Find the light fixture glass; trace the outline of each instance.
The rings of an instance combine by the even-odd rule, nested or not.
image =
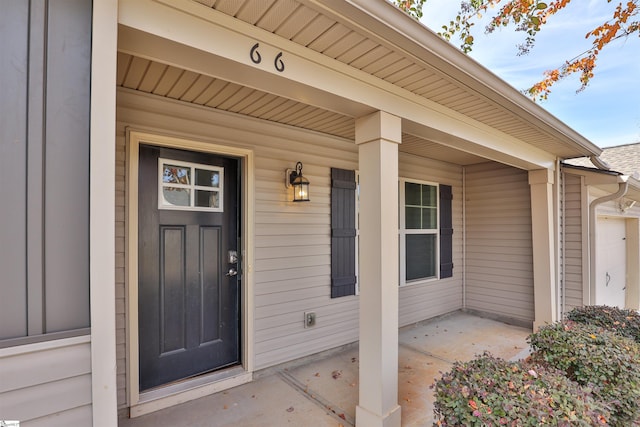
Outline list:
[[[310,201],[309,196],[309,187],[310,183],[308,179],[303,176],[302,171],[303,166],[301,162],[297,162],[295,170],[291,171],[287,169],[288,177],[287,175],[288,182],[288,186],[292,186],[294,190],[293,202],[297,202]]]

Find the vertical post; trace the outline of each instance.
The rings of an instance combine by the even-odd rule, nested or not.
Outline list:
[[[115,116],[118,0],[93,0],[92,36],[91,91],[90,158],[90,276],[92,407],[93,427],[117,425],[115,302]]]
[[[398,246],[398,145],[401,141],[401,118],[382,112],[377,112],[356,121],[356,143],[359,149],[360,191],[360,331],[359,403],[356,409],[356,427],[399,427],[401,410],[398,401],[398,277],[399,273]]]
[[[626,218],[626,236],[627,258],[626,267],[627,271],[626,300],[625,308],[636,310],[640,310],[640,219],[636,218]]]
[[[553,187],[554,178],[553,171],[547,169],[529,171],[529,180],[531,195],[532,234],[533,254],[534,298],[535,311],[534,330],[548,323],[554,323],[557,319],[557,314],[555,250]]]

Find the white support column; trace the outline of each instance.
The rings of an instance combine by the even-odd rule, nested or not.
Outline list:
[[[401,141],[401,119],[384,112],[377,112],[356,121],[356,143],[359,149],[360,204],[360,252],[359,256],[360,270],[360,345],[359,404],[356,409],[356,427],[400,427],[401,411],[398,401],[398,277],[399,273],[398,248],[398,145]]]
[[[91,86],[90,175],[90,276],[92,415],[94,427],[117,426],[116,340],[115,275],[115,125],[118,0],[93,0]]]
[[[557,319],[555,248],[553,188],[554,176],[553,171],[549,169],[529,171],[529,180],[531,195],[532,234],[533,254],[534,298],[535,311],[534,330],[548,323],[554,323]]]

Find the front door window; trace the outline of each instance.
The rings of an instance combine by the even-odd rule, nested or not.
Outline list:
[[[223,167],[214,166],[180,161],[174,159],[158,158],[158,188],[159,192],[158,203],[158,209],[187,210],[217,212],[223,212],[224,171]]]

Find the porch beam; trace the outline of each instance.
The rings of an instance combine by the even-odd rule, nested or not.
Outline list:
[[[534,307],[535,318],[534,323],[534,331],[542,326],[555,322],[557,318],[556,278],[555,255],[556,251],[554,235],[554,203],[553,194],[554,172],[549,169],[529,171],[529,181],[531,196],[532,238],[533,251]]]
[[[356,410],[356,427],[399,427],[401,410],[398,404],[398,279],[399,272],[398,249],[398,146],[401,141],[401,119],[385,112],[377,112],[356,120],[356,143],[359,149],[360,191],[360,284],[359,403]]]
[[[526,169],[553,168],[555,158],[547,152],[437,103],[291,41],[190,0],[147,0],[120,0],[119,22],[122,26],[119,35],[119,49],[123,52],[164,63],[260,90],[320,108],[357,118],[378,111],[385,111],[402,118],[405,124],[413,124],[417,136],[437,136],[436,142],[496,161]],[[257,64],[251,61],[250,50],[258,42],[263,61]],[[281,73],[274,66],[274,58],[280,53],[285,66]]]

